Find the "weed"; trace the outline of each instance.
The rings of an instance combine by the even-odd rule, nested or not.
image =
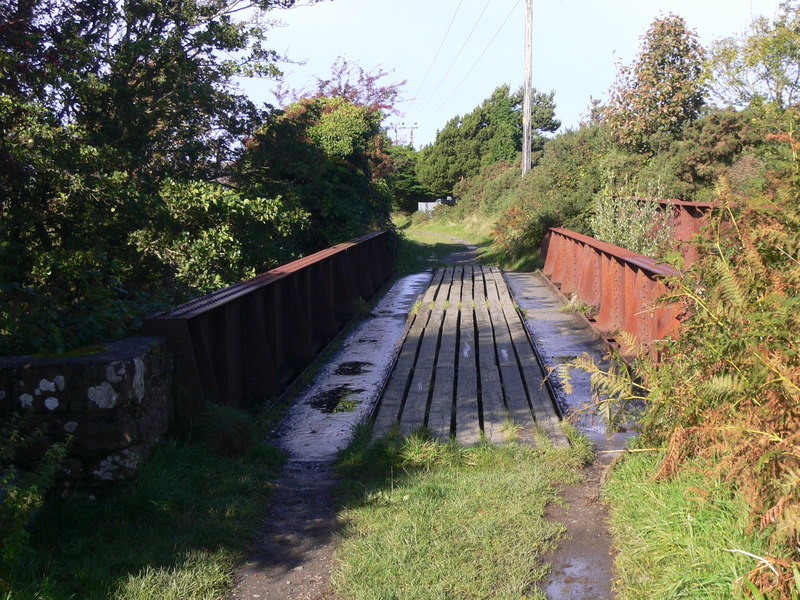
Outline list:
[[[136,481],[99,493],[75,492],[64,498],[54,498],[41,509],[31,530],[32,553],[10,579],[14,600],[81,598],[87,600],[144,600],[152,598],[171,600],[209,600],[223,596],[231,583],[233,570],[247,548],[257,524],[263,516],[265,501],[282,461],[278,451],[260,442],[246,451],[210,427],[202,434],[195,430],[192,443],[166,443],[143,466]],[[231,415],[232,409],[213,409],[213,414],[230,425],[244,418]],[[237,458],[223,458],[220,454],[240,454]]]

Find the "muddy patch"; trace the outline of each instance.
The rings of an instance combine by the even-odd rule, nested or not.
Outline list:
[[[334,371],[334,375],[353,376],[362,374],[370,370],[365,368],[373,365],[371,363],[360,361],[348,361],[340,364]]]
[[[366,391],[363,389],[354,389],[347,385],[343,385],[323,391],[313,396],[309,399],[308,404],[314,408],[328,414],[354,411],[360,401],[353,397]]]

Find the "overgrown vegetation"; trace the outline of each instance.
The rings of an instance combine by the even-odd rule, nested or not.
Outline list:
[[[234,570],[251,542],[257,524],[263,517],[266,500],[282,461],[277,451],[261,442],[252,427],[252,418],[228,408],[213,407],[208,415],[201,415],[191,443],[171,442],[158,449],[141,469],[137,481],[98,491],[59,488],[64,494],[52,496],[47,503],[40,503],[45,486],[30,487],[33,475],[3,484],[2,516],[4,553],[0,575],[0,590],[16,600],[120,599],[210,600],[222,597],[231,585]],[[17,535],[20,519],[30,528],[24,539]],[[15,544],[10,557],[5,554],[9,543]],[[19,506],[17,500],[26,500],[26,506]],[[7,518],[9,509],[13,512],[11,523]]]
[[[391,166],[380,125],[401,85],[379,83],[385,73],[370,74],[343,61],[336,62],[331,79],[280,109],[255,106],[235,84],[239,76],[279,76],[280,55],[264,47],[268,30],[263,12],[297,5],[296,0],[263,0],[253,4],[250,19],[244,19],[241,4],[232,0],[195,1],[167,4],[135,0],[36,0],[0,4],[0,161],[4,165],[0,179],[0,355],[59,351],[135,332],[143,316],[321,248],[387,224],[392,197],[385,180]]]
[[[511,597],[545,598],[536,583],[546,575],[548,566],[541,561],[542,554],[554,545],[563,527],[543,518],[546,503],[558,501],[556,485],[577,483],[581,467],[592,457],[586,441],[569,431],[574,446],[563,451],[550,448],[544,435],[539,436],[540,447],[536,449],[511,442],[502,446],[482,445],[470,448],[434,440],[422,430],[406,438],[391,435],[371,444],[368,429],[361,430],[340,460],[342,516],[348,526],[340,533],[333,584],[339,596],[352,599],[386,597],[414,599]]]
[[[604,492],[604,498],[612,507],[610,523],[619,552],[616,564],[618,578],[617,597],[621,600],[660,599],[687,597],[700,600],[716,600],[739,597],[745,588],[745,575],[760,563],[757,558],[768,554],[768,536],[763,533],[752,534],[749,528],[749,507],[744,497],[731,494],[729,484],[717,475],[708,475],[717,468],[713,463],[694,459],[671,480],[654,482],[652,476],[664,454],[636,453],[628,456],[613,472]]]

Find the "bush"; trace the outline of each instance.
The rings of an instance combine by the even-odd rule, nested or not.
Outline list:
[[[43,506],[46,494],[53,484],[58,467],[66,454],[66,443],[58,443],[50,445],[39,460],[23,471],[18,465],[21,454],[32,446],[42,444],[42,435],[40,431],[30,429],[29,414],[16,413],[4,416],[7,420],[0,430],[0,591],[8,588],[7,580],[31,550],[29,545],[30,535],[28,527],[36,512]]]
[[[596,196],[594,206],[594,214],[590,220],[593,236],[598,239],[652,258],[660,258],[673,245],[673,236],[669,212],[661,210],[658,202],[645,200],[620,193],[614,194],[607,188]]]

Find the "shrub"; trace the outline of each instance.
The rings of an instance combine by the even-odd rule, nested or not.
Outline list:
[[[645,200],[620,193],[615,194],[608,187],[596,196],[594,203],[594,214],[590,220],[593,236],[598,239],[649,257],[658,258],[671,248],[673,238],[669,212],[661,210],[658,202]]]

